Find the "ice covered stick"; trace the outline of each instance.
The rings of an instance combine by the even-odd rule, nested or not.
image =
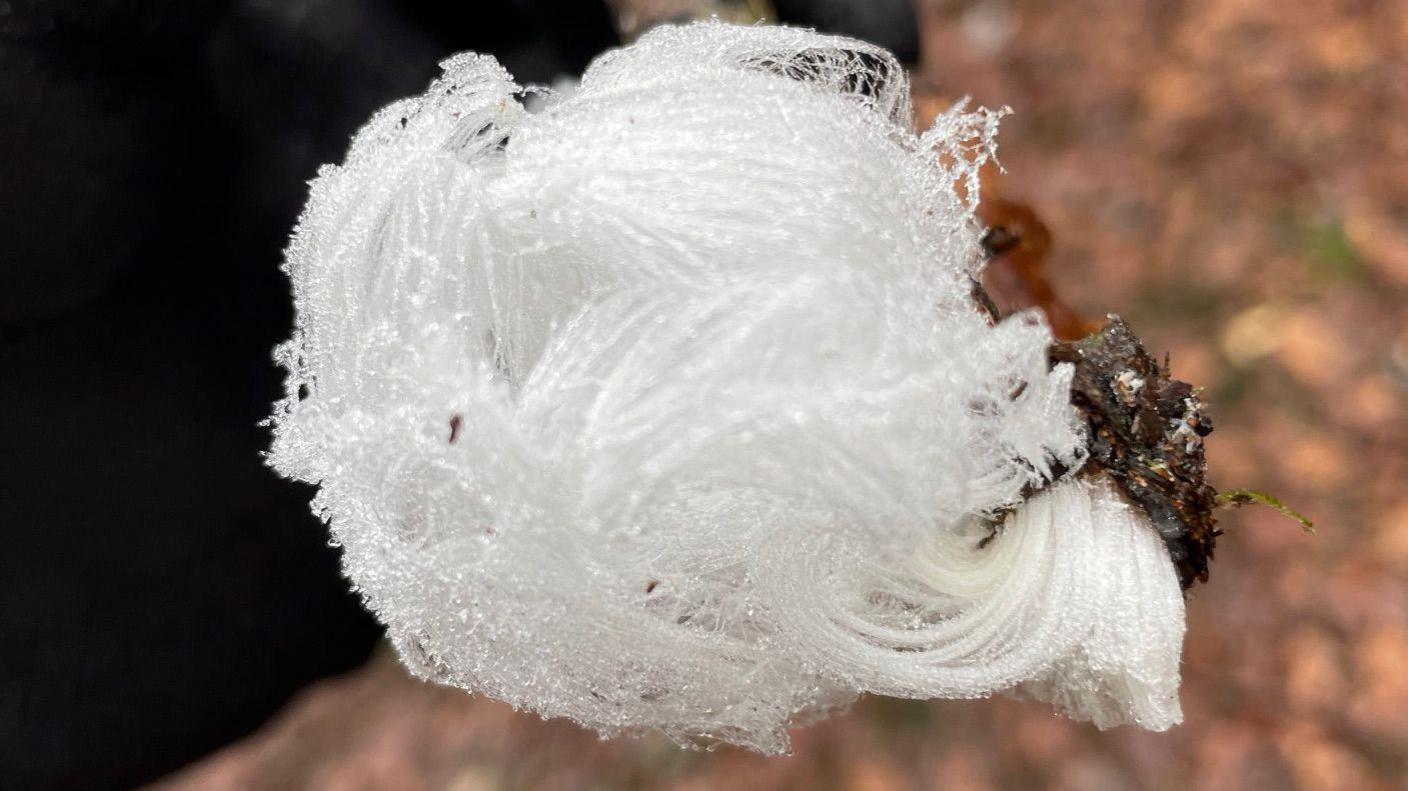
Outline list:
[[[549,97],[531,114],[519,100],[524,91],[491,57],[457,55],[425,94],[385,107],[355,137],[343,164],[320,171],[287,254],[298,325],[277,356],[288,369],[288,397],[276,407],[270,463],[284,475],[319,485],[314,507],[343,547],[346,572],[416,674],[611,733],[658,729],[686,744],[729,742],[771,753],[787,750],[787,726],[866,693],[919,698],[1028,694],[1103,727],[1127,722],[1158,730],[1176,723],[1184,602],[1165,536],[1109,475],[1080,471],[1092,453],[1087,416],[1071,404],[1079,360],[1050,360],[1051,333],[1038,314],[1022,313],[992,324],[971,299],[972,276],[981,262],[974,212],[978,167],[993,153],[997,114],[956,108],[916,136],[905,75],[889,53],[861,42],[794,29],[706,24],[660,28],[594,61],[571,96]]]

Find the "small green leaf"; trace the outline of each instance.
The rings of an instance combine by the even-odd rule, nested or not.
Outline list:
[[[1304,531],[1308,533],[1314,533],[1315,529],[1312,521],[1293,509],[1287,506],[1274,496],[1261,491],[1245,489],[1232,489],[1220,493],[1217,497],[1217,505],[1222,506],[1230,506],[1235,507],[1250,504],[1260,504],[1271,508],[1300,523]]]

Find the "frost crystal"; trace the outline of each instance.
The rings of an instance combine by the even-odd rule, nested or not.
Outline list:
[[[787,749],[786,726],[866,692],[908,697],[974,697],[1012,690],[1103,726],[1129,722],[1160,729],[1174,723],[1184,605],[1170,560],[1145,518],[1105,483],[1064,479],[1024,502],[1023,495],[1084,460],[1084,440],[1069,401],[1070,365],[1047,366],[1048,329],[1032,315],[989,326],[969,299],[976,245],[976,168],[991,153],[997,115],[954,109],[916,137],[903,70],[887,52],[860,42],[785,28],[739,28],[713,23],[658,30],[595,61],[571,96],[551,97],[530,115],[512,78],[490,57],[457,55],[425,95],[385,107],[355,136],[344,164],[321,170],[287,254],[298,328],[277,354],[289,370],[288,397],[277,406],[271,463],[284,475],[320,485],[314,505],[345,550],[345,569],[413,672],[610,733],[656,728],[685,743],[729,742],[772,753]],[[988,542],[990,517],[1014,509],[1004,528]]]

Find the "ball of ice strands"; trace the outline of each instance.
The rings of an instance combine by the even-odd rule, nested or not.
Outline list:
[[[1102,480],[1051,479],[1083,462],[1085,442],[1069,400],[1070,368],[1047,366],[1048,328],[1027,314],[990,326],[974,306],[976,169],[992,154],[997,114],[956,108],[916,136],[904,72],[889,53],[861,42],[792,29],[707,24],[661,28],[595,60],[571,95],[547,96],[525,110],[524,91],[491,57],[457,55],[427,92],[380,110],[354,138],[344,163],[320,171],[287,254],[298,325],[277,356],[288,369],[288,397],[276,407],[270,463],[284,475],[319,485],[314,507],[343,547],[346,572],[415,674],[613,734],[656,729],[685,744],[733,743],[772,753],[787,750],[787,727],[867,693],[917,698],[986,696],[1003,690],[1039,698],[1077,719],[1165,728],[1176,721],[1183,601],[1168,557],[1146,520]]]

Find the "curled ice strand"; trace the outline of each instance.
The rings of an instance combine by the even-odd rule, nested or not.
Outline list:
[[[284,475],[318,484],[314,507],[343,548],[345,571],[414,673],[612,734],[657,729],[686,744],[728,742],[775,754],[787,750],[787,727],[867,693],[920,698],[1027,694],[1103,727],[1127,722],[1159,729],[1175,723],[1184,605],[1171,561],[1147,519],[1101,477],[1071,478],[1088,455],[1083,424],[1070,403],[1072,365],[1049,363],[1050,330],[1028,314],[990,325],[970,301],[971,273],[980,260],[972,203],[955,189],[993,146],[997,114],[956,109],[916,136],[905,73],[890,53],[861,42],[796,29],[706,24],[660,28],[594,62],[576,88],[525,110],[520,87],[491,57],[456,55],[426,93],[382,109],[356,135],[343,163],[320,170],[286,255],[298,326],[277,357],[288,370],[287,397],[276,406],[270,463]],[[1004,527],[983,542],[995,514],[1008,514]]]

